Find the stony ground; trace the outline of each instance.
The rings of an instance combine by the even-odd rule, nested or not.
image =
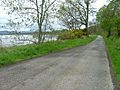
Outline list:
[[[82,46],[67,50],[51,54],[38,58],[26,61],[10,66],[5,67],[0,69],[0,90],[113,90],[113,86],[110,74],[109,65],[107,58],[104,42],[101,36],[98,36],[98,37],[96,40],[85,46]]]

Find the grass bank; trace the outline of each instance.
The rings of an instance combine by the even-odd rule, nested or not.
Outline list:
[[[120,88],[120,38],[110,37],[111,38],[107,38],[105,39],[108,51],[111,61],[113,69],[114,69],[115,75],[119,86]]]
[[[47,42],[40,45],[34,45],[36,44],[28,45],[17,46],[5,48],[2,48],[1,46],[0,51],[0,66],[8,65],[16,62],[28,59],[39,56],[45,55],[49,53],[65,49],[70,48],[81,45],[83,45],[87,44],[92,41],[97,37],[95,36],[89,36],[91,37],[87,37],[84,39],[77,39],[67,40],[61,41]]]

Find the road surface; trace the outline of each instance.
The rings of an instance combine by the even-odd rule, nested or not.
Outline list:
[[[96,40],[85,46],[81,46],[66,50],[60,52],[54,53],[41,57],[25,61],[18,63],[14,65],[5,67],[0,69],[0,90],[113,90],[113,86],[111,77],[110,72],[109,65],[105,48],[104,42],[101,36],[98,36],[98,38]]]

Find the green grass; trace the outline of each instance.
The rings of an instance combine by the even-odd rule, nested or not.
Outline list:
[[[54,52],[65,49],[70,48],[81,45],[84,45],[90,42],[96,38],[96,36],[89,36],[91,37],[87,37],[84,39],[78,39],[68,40],[60,41],[48,42],[38,45],[34,44],[30,45],[14,46],[15,47],[2,48],[1,46],[0,51],[0,66],[8,65],[16,62],[28,59],[39,56],[45,55],[49,53]]]
[[[111,38],[107,38],[105,39],[108,51],[109,55],[111,59],[112,66],[115,72],[116,78],[119,85],[120,87],[120,38],[110,37]]]

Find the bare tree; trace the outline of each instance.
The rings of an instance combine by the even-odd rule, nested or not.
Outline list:
[[[70,0],[65,0],[67,1],[63,3],[60,7],[59,11],[58,15],[59,13],[59,18],[62,20],[65,25],[71,28],[70,25],[71,27],[71,23],[75,25],[72,26],[72,29],[74,28],[73,26],[75,26],[75,28],[79,28],[83,25],[86,27],[85,30],[86,33],[88,30],[89,19],[89,15],[92,11],[93,13],[93,10],[91,6],[92,3],[96,1],[94,0],[74,0],[76,1]]]
[[[66,2],[61,4],[59,9],[58,12],[58,16],[57,16],[59,20],[60,20],[65,24],[63,25],[70,29],[76,29],[80,27],[81,23],[78,22],[80,22],[78,12],[78,10],[72,5],[73,3],[72,1],[66,1]],[[71,3],[72,3],[72,4],[71,4]]]
[[[45,21],[45,18],[49,17],[47,15],[50,10],[52,6],[57,0],[3,0],[4,6],[7,9],[8,13],[13,21],[14,23],[19,22],[20,25],[21,23],[21,27],[26,26],[30,26],[35,23],[37,23],[38,29],[38,42],[40,45],[40,43],[42,39],[42,33],[41,35],[42,31],[43,25]]]
[[[86,24],[85,22],[86,30],[85,28],[86,32],[88,32],[89,19],[89,16],[90,12],[93,12],[93,9],[89,6],[94,2],[96,1],[94,0],[84,0],[84,2],[86,6],[84,7],[86,10]]]

